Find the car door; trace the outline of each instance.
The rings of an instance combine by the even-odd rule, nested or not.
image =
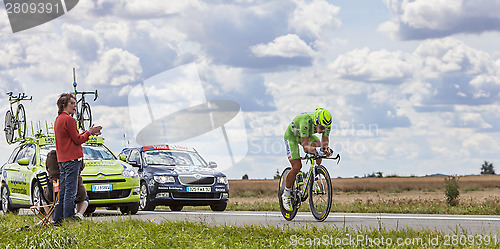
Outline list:
[[[9,164],[5,166],[6,176],[6,181],[10,192],[10,196],[13,203],[18,203],[16,204],[25,203],[27,200],[29,203],[29,199],[26,199],[26,186],[27,180],[21,172],[22,166],[18,164],[18,160],[23,158],[29,148],[25,145],[20,147],[19,147],[14,151],[9,160]]]
[[[135,149],[131,151],[128,160],[128,162],[131,162],[131,165],[137,168],[139,176],[143,173],[142,160],[141,160],[139,151],[136,149]]]
[[[22,189],[22,197],[24,201],[31,201],[31,192],[32,188],[31,184],[34,177],[34,174],[36,170],[35,166],[36,164],[36,156],[35,158],[36,150],[36,144],[27,144],[23,149],[23,156],[19,159],[27,158],[29,161],[28,165],[19,165],[20,184],[19,188]]]

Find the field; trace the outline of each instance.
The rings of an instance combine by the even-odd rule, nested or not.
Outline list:
[[[447,205],[444,193],[444,177],[414,177],[333,179],[334,193],[333,212],[373,212],[396,213],[422,213],[445,214],[483,214],[500,215],[500,176],[492,175],[488,176],[463,176],[458,179],[460,193],[459,205],[454,207]],[[230,188],[230,197],[229,210],[259,210],[278,211],[277,196],[278,180],[234,180],[229,182]],[[307,205],[302,205],[301,210],[308,211]]]

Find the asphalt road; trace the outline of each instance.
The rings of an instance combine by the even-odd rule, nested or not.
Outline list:
[[[86,218],[94,220],[135,219],[148,220],[154,222],[160,222],[165,220],[174,221],[183,221],[187,220],[197,222],[201,222],[209,224],[239,225],[237,226],[252,225],[278,227],[286,228],[289,227],[306,227],[310,226],[321,227],[348,228],[358,230],[385,228],[387,230],[392,230],[406,228],[418,230],[426,229],[444,232],[448,234],[489,235],[500,235],[500,216],[468,215],[439,215],[417,214],[385,214],[353,213],[331,213],[324,222],[317,222],[310,213],[298,213],[295,219],[291,222],[285,221],[279,212],[259,212],[237,211],[211,212],[213,211],[184,211],[176,212],[164,210],[158,210],[153,212],[145,211],[141,211],[136,215],[121,215],[119,211],[98,209],[92,217]]]

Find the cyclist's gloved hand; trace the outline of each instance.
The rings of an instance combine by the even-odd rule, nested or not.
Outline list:
[[[326,148],[324,147],[316,147],[315,150],[317,155],[320,156],[324,156],[325,154],[325,152]]]
[[[328,147],[326,147],[325,150],[325,156],[327,156],[327,157],[331,155],[332,153],[333,155],[333,151],[332,148]]]

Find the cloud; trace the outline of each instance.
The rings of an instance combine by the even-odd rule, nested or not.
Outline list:
[[[340,8],[323,0],[315,0],[308,3],[308,2],[300,0],[295,0],[297,5],[290,18],[289,25],[293,31],[294,30],[300,34],[307,35],[318,38],[322,36],[325,32],[330,31],[337,28],[341,25],[341,21],[337,18]]]
[[[114,48],[103,53],[99,60],[91,65],[89,69],[89,74],[85,81],[93,85],[110,85],[114,86],[123,85],[139,82],[141,76],[142,70],[138,57],[131,53],[122,49]]]
[[[366,47],[361,49],[356,49],[345,54],[339,55],[335,61],[328,66],[338,77],[348,79],[372,82],[387,83],[394,83],[399,84],[412,74],[417,63],[417,59],[412,55],[398,51],[392,52],[384,49],[376,51],[371,51]]]
[[[251,52],[258,57],[269,57],[276,56],[289,58],[302,56],[307,57],[314,55],[314,50],[303,41],[298,35],[294,34],[288,34],[275,38],[272,42],[265,44],[259,44],[251,47]]]
[[[437,1],[431,0],[407,1],[395,0],[384,0],[385,3],[393,14],[393,19],[380,25],[379,30],[388,34],[395,39],[408,40],[421,40],[429,38],[438,38],[461,33],[472,33],[479,34],[486,31],[500,31],[500,17],[498,13],[500,10],[500,2],[496,1],[480,0],[441,0]]]

